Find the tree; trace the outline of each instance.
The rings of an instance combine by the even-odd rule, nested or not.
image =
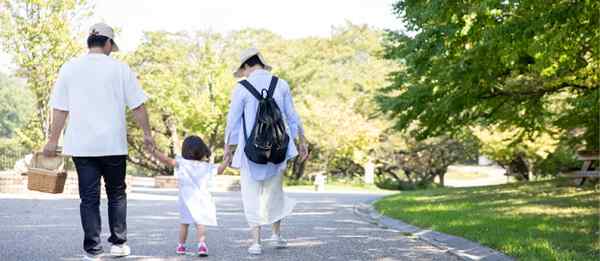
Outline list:
[[[419,141],[413,138],[407,137],[395,137],[396,139],[400,138],[404,144],[400,149],[392,147],[388,147],[384,157],[378,157],[379,166],[377,170],[378,175],[383,176],[391,176],[396,182],[399,189],[403,189],[402,184],[408,184],[409,188],[421,188],[426,187],[433,183],[436,177],[439,178],[439,184],[443,187],[445,184],[445,175],[449,166],[453,164],[464,160],[475,148],[469,144],[446,136]]]
[[[364,165],[371,160],[371,152],[378,148],[380,137],[389,124],[386,119],[373,119],[371,116],[376,110],[371,97],[387,82],[386,75],[397,67],[394,63],[383,59],[381,41],[384,33],[363,25],[346,24],[345,26],[334,28],[331,36],[327,38],[316,38],[312,37],[284,42],[285,46],[274,49],[284,51],[274,57],[276,66],[274,71],[290,83],[295,99],[297,109],[302,117],[310,141],[311,159],[306,167],[304,162],[295,161],[290,176],[295,179],[301,179],[305,170],[326,170],[333,174],[350,177],[362,175]]]
[[[213,151],[223,146],[224,127],[228,106],[229,95],[234,84],[233,77],[228,69],[227,64],[219,53],[219,45],[223,43],[221,36],[201,32],[193,34],[158,32],[146,32],[143,43],[131,54],[124,57],[137,73],[144,89],[149,95],[151,99],[147,105],[151,118],[151,124],[159,146],[165,148],[171,156],[175,156],[175,135],[188,135],[193,134],[201,136]],[[140,139],[141,131],[130,121],[130,130],[128,140],[130,147],[130,161],[135,164],[158,173],[171,174],[173,170],[155,161],[152,156],[143,150],[143,144]]]
[[[518,133],[518,130],[506,131],[501,131],[490,129],[473,128],[473,134],[480,140],[480,153],[488,156],[493,160],[506,169],[506,175],[513,176],[520,180],[529,180],[531,175],[535,173],[538,174],[534,166],[539,164],[539,162],[547,158],[550,153],[556,150],[559,142],[551,136],[547,134],[541,135],[534,140],[523,140],[516,143],[512,137]]]
[[[79,20],[90,15],[88,4],[83,0],[45,1],[23,0],[0,0],[0,39],[2,39],[2,48],[11,55],[17,67],[16,75],[27,80],[26,85],[35,97],[35,116],[22,131],[20,137],[25,144],[30,147],[40,147],[48,133],[49,115],[49,109],[48,102],[52,87],[61,66],[68,60],[82,51],[82,45],[79,44],[73,29]]]
[[[377,99],[381,109],[394,119],[396,129],[405,130],[414,125],[419,125],[417,135],[419,139],[463,132],[468,128],[481,126],[501,131],[511,131],[508,143],[515,144],[529,140],[533,142],[545,135],[569,140],[574,144],[591,149],[600,148],[599,87],[600,23],[599,19],[600,1],[500,1],[426,1],[404,0],[396,2],[394,10],[406,24],[408,29],[417,33],[414,37],[395,32],[389,32],[385,56],[404,65],[403,69],[391,74],[393,82]]]
[[[0,73],[0,138],[13,138],[17,130],[24,126],[31,117],[33,113],[33,107],[34,103],[32,95],[24,86],[22,82],[9,77],[4,74]]]

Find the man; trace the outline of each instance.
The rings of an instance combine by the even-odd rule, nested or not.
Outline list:
[[[287,127],[286,131],[290,139],[285,159],[282,163],[276,164],[271,163],[260,164],[250,161],[244,151],[246,142],[244,133],[250,133],[254,125],[259,101],[241,83],[235,86],[227,119],[227,126],[225,132],[225,160],[233,158],[232,167],[241,169],[241,191],[245,216],[252,232],[252,243],[248,250],[250,254],[257,255],[262,253],[262,247],[259,228],[263,225],[271,225],[273,234],[270,240],[276,248],[284,248],[288,245],[281,235],[281,221],[292,213],[295,204],[294,200],[286,197],[282,189],[283,173],[286,167],[286,161],[299,155],[302,160],[306,160],[308,153],[302,125],[299,117],[294,108],[290,88],[286,81],[280,80],[276,82],[272,97],[279,107]],[[243,52],[240,58],[240,65],[234,75],[239,78],[244,76],[248,82],[259,94],[267,91],[274,76],[269,72],[271,68],[257,49],[252,48]],[[295,138],[299,143],[298,149],[294,143]],[[231,155],[234,150],[236,155]]]
[[[108,216],[111,235],[108,240],[111,244],[110,253],[114,256],[128,256],[131,250],[127,244],[127,234],[126,215],[127,209],[125,175],[128,150],[126,127],[126,108],[131,109],[136,122],[143,129],[145,145],[150,150],[154,145],[154,140],[151,134],[147,113],[144,104],[148,98],[140,87],[135,75],[128,66],[110,57],[111,52],[119,51],[115,42],[113,29],[104,23],[92,25],[87,41],[89,53],[71,60],[62,66],[51,96],[50,105],[53,109],[50,137],[43,151],[48,156],[56,155],[58,141],[68,116],[68,124],[64,138],[63,154],[72,156],[78,176],[81,221],[84,232],[84,260],[96,260],[103,252],[100,237],[101,232],[100,201],[100,177],[104,178],[108,202]]]

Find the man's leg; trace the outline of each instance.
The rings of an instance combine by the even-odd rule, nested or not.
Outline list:
[[[84,240],[83,245],[86,252],[93,255],[99,254],[103,252],[101,245],[100,233],[101,233],[100,199],[100,184],[101,168],[97,158],[85,157],[73,157],[76,169],[78,175],[79,193],[81,201],[80,206],[80,211],[81,221],[84,232]]]
[[[108,211],[110,231],[111,235],[108,240],[111,244],[118,245],[124,244],[127,240],[127,229],[126,220],[127,208],[126,185],[125,181],[126,171],[126,162],[127,156],[107,156],[102,158],[102,173],[104,177],[105,186],[108,200]]]

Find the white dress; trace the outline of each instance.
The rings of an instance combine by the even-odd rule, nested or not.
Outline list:
[[[290,89],[286,81],[280,79],[277,86],[273,97],[281,110],[287,127],[287,132],[291,139],[288,147],[287,160],[280,164],[257,164],[248,160],[243,150],[245,143],[242,119],[243,113],[246,123],[248,136],[254,124],[258,105],[258,100],[253,96],[241,85],[237,84],[233,92],[227,120],[227,126],[225,132],[225,143],[232,145],[238,145],[233,158],[231,167],[240,169],[241,175],[241,191],[245,214],[248,224],[252,227],[271,224],[276,222],[291,214],[296,203],[293,199],[286,197],[283,191],[283,172],[286,168],[288,160],[298,156],[298,151],[293,141],[303,131],[301,122],[294,108]],[[262,88],[267,90],[273,74],[265,70],[256,70],[247,79],[260,93]]]
[[[217,166],[206,162],[191,160],[187,160],[177,155],[176,162],[175,174],[177,178],[179,191],[178,206],[180,214],[180,219],[182,224],[199,224],[213,226],[217,225],[215,202],[209,190],[209,185],[213,178],[217,173]]]

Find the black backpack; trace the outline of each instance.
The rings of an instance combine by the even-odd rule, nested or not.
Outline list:
[[[266,164],[270,162],[276,164],[283,163],[286,159],[288,146],[290,139],[286,131],[286,127],[279,107],[273,98],[273,95],[278,81],[277,77],[273,76],[268,90],[264,90],[260,93],[246,80],[239,81],[259,102],[255,122],[249,138],[247,134],[245,116],[242,115],[243,126],[244,130],[244,136],[246,143],[244,150],[249,160],[258,164]]]

